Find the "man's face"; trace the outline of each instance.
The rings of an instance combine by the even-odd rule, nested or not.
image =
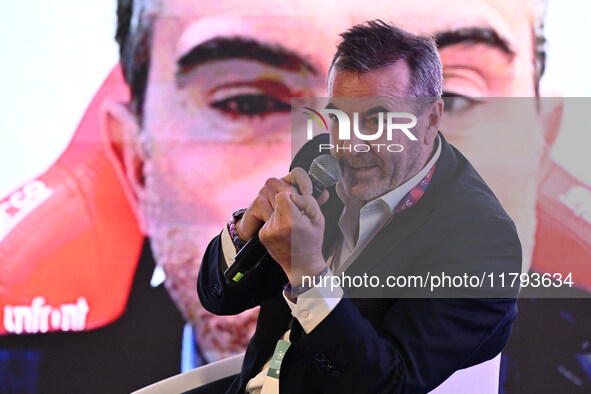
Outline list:
[[[382,128],[386,131],[387,113],[398,112],[411,113],[417,117],[417,125],[408,131],[417,139],[412,141],[400,130],[392,130],[392,140],[384,130],[379,138],[370,142],[360,139],[352,132],[349,140],[340,141],[338,124],[332,115],[331,134],[332,144],[341,148],[332,151],[339,162],[343,171],[342,181],[348,195],[364,203],[383,195],[404,183],[421,170],[428,160],[433,150],[436,126],[428,133],[430,110],[421,107],[416,99],[407,98],[412,90],[410,86],[410,71],[405,61],[398,61],[393,65],[370,72],[361,74],[349,71],[331,72],[328,83],[330,100],[328,107],[344,111],[352,121],[357,112],[357,123],[361,133],[365,135],[375,134],[379,127],[379,114],[382,113]],[[386,147],[403,146],[402,152],[395,148],[393,153]],[[366,146],[370,149],[357,149],[358,146]]]
[[[528,122],[518,135],[511,135],[512,143],[501,143],[509,137],[502,124],[494,124],[488,114],[486,97],[533,96],[533,81],[531,19],[524,2],[483,0],[446,2],[443,10],[441,2],[433,0],[395,0],[372,2],[360,7],[357,1],[260,1],[255,3],[236,1],[192,2],[179,0],[162,2],[155,21],[150,72],[144,109],[143,132],[145,188],[141,204],[157,260],[165,269],[169,278],[167,286],[188,319],[197,321],[194,289],[199,262],[210,239],[221,230],[233,210],[249,205],[267,177],[285,175],[290,159],[290,96],[325,96],[325,77],[340,34],[356,23],[379,18],[414,32],[435,34],[444,39],[440,43],[444,72],[444,90],[455,98],[447,104],[441,129],[451,142],[466,154],[496,193],[522,230],[535,228],[534,211],[535,175],[539,162],[539,149],[523,150],[518,148],[525,141],[531,146],[540,146],[541,133]],[[482,32],[496,32],[502,41],[478,39]],[[534,101],[523,119],[536,120]],[[478,119],[486,119],[484,127],[468,131]],[[519,170],[508,174],[499,161]],[[454,36],[447,33],[466,28],[464,35]],[[498,42],[507,42],[511,54],[498,46]],[[497,114],[501,116],[509,109],[498,108]]]

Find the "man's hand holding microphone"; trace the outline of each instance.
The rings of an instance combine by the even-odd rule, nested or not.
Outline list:
[[[324,228],[324,218],[320,209],[320,205],[327,201],[329,196],[328,192],[324,190],[317,199],[312,196],[313,190],[312,181],[306,172],[301,168],[296,168],[281,179],[272,178],[268,179],[251,206],[247,210],[242,218],[237,222],[236,227],[239,237],[244,240],[252,238],[258,230],[260,240],[269,253],[283,268],[292,286],[300,286],[302,275],[315,276],[322,272],[326,267],[322,252],[322,244]]]
[[[235,261],[224,274],[229,281],[238,282],[258,261],[267,252],[280,264],[289,279],[291,287],[302,286],[302,276],[316,276],[325,270],[326,264],[322,254],[322,246],[324,231],[324,217],[319,207],[329,199],[329,193],[324,189],[335,184],[341,177],[340,166],[332,156],[324,155],[315,159],[308,174],[301,168],[296,168],[282,178],[269,178],[261,189],[254,201],[241,218],[236,221],[236,232],[240,239],[246,243],[236,256]]]

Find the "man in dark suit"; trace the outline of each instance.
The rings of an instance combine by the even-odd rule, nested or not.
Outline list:
[[[329,108],[347,113],[358,112],[365,136],[379,120],[378,110],[397,112],[404,107],[416,114],[417,125],[409,130],[417,139],[405,142],[403,152],[393,153],[374,143],[368,151],[353,148],[364,144],[360,133],[345,141],[334,126],[331,131],[333,145],[341,148],[332,151],[344,173],[336,187],[314,199],[310,179],[302,169],[308,167],[324,137],[318,137],[303,147],[292,163],[293,170],[282,179],[269,179],[247,211],[233,216],[227,228],[210,243],[199,273],[198,292],[203,306],[215,314],[233,314],[261,304],[257,330],[248,347],[240,376],[235,379],[229,392],[424,392],[434,389],[455,371],[495,357],[506,345],[516,313],[515,301],[516,289],[492,289],[496,298],[475,298],[468,286],[451,285],[432,298],[420,298],[427,294],[412,286],[394,292],[366,293],[354,288],[354,295],[396,294],[396,298],[344,298],[340,285],[330,291],[317,283],[343,275],[356,276],[375,274],[386,284],[384,274],[399,275],[430,272],[455,276],[521,271],[521,248],[513,223],[470,163],[437,132],[443,106],[441,99],[441,65],[435,45],[430,39],[416,36],[379,21],[356,26],[343,34],[328,76]],[[227,283],[222,273],[243,243],[257,233],[270,255],[235,285]],[[374,142],[404,142],[405,136],[382,136]],[[306,286],[304,276],[315,277],[317,286]],[[297,184],[301,194],[292,193],[292,184]],[[402,96],[425,98],[399,101]],[[280,368],[280,380],[272,376]]]

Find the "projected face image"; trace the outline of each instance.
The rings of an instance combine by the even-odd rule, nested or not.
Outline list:
[[[188,320],[195,323],[201,349],[208,360],[215,360],[243,350],[250,339],[256,317],[252,313],[230,318],[213,317],[199,308],[195,290],[199,263],[209,241],[222,229],[233,210],[249,206],[267,177],[288,172],[291,154],[289,130],[290,96],[316,95],[323,89],[324,81],[317,60],[298,54],[292,45],[286,46],[279,37],[291,35],[289,29],[281,28],[280,23],[256,28],[242,20],[231,18],[226,21],[184,18],[164,18],[155,23],[153,46],[156,56],[153,60],[145,105],[144,131],[149,158],[144,167],[146,187],[142,206],[156,261],[163,266],[167,275],[167,288]],[[272,38],[267,32],[275,32]]]
[[[529,267],[533,246],[536,224],[535,208],[536,194],[542,157],[547,153],[546,142],[552,140],[554,130],[545,130],[535,99],[533,37],[532,27],[534,15],[530,7],[534,2],[485,1],[447,2],[443,13],[436,1],[415,1],[412,7],[404,7],[405,1],[398,1],[396,21],[411,31],[433,34],[437,40],[443,65],[445,108],[440,128],[448,140],[468,158],[497,196],[517,226],[524,252],[524,268]],[[519,96],[528,99],[500,99]]]
[[[444,11],[436,0],[371,2],[360,8],[358,2],[329,1],[320,3],[305,0],[285,2],[208,2],[162,1],[154,18],[149,77],[140,131],[136,136],[142,179],[135,188],[157,262],[164,267],[167,277],[166,286],[187,320],[193,322],[198,336],[212,338],[199,343],[210,361],[226,356],[228,338],[236,339],[238,352],[247,345],[251,333],[242,331],[247,321],[253,329],[253,314],[225,319],[210,316],[199,307],[195,287],[200,260],[210,239],[220,232],[234,210],[248,206],[267,177],[281,177],[287,172],[292,151],[290,137],[290,97],[322,97],[327,95],[325,80],[339,34],[356,23],[379,18],[414,32],[433,34],[438,41],[443,62],[445,110],[440,128],[448,140],[467,156],[494,191],[517,224],[526,257],[531,253],[535,223],[535,196],[539,165],[544,153],[544,135],[533,98],[517,110],[485,97],[534,97],[533,39],[531,30],[533,15],[528,2],[474,0],[446,2]],[[502,126],[507,116],[520,122],[509,128]]]
[[[201,349],[208,360],[215,360],[243,350],[251,336],[255,319],[253,313],[235,317],[214,317],[199,307],[195,286],[200,260],[210,240],[221,231],[233,210],[248,206],[268,177],[287,174],[291,157],[290,122],[290,97],[317,97],[326,95],[325,78],[339,33],[344,31],[353,23],[360,23],[376,14],[377,8],[359,16],[356,7],[344,8],[342,18],[310,17],[308,6],[302,2],[282,11],[284,16],[269,16],[263,6],[247,10],[241,5],[223,17],[217,16],[220,11],[184,2],[163,4],[162,16],[155,19],[152,41],[152,58],[144,108],[142,130],[139,134],[143,164],[141,182],[136,191],[156,260],[165,269],[167,288],[187,320],[194,323]],[[307,33],[301,34],[303,26]]]

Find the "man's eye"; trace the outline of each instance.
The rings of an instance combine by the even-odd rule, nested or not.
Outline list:
[[[212,103],[211,106],[232,115],[264,115],[276,112],[287,112],[291,111],[291,105],[271,97],[264,95],[252,95],[241,95],[233,96],[229,98]]]
[[[378,128],[380,124],[380,117],[377,115],[371,115],[373,116],[366,117],[364,120],[364,124],[367,130],[370,131],[377,132]],[[382,121],[382,126],[383,124],[383,119]]]
[[[475,105],[479,104],[481,102],[475,99],[465,96],[453,93],[445,92],[442,94],[442,98],[444,101],[444,111],[448,112],[452,112],[463,111],[469,109]]]

